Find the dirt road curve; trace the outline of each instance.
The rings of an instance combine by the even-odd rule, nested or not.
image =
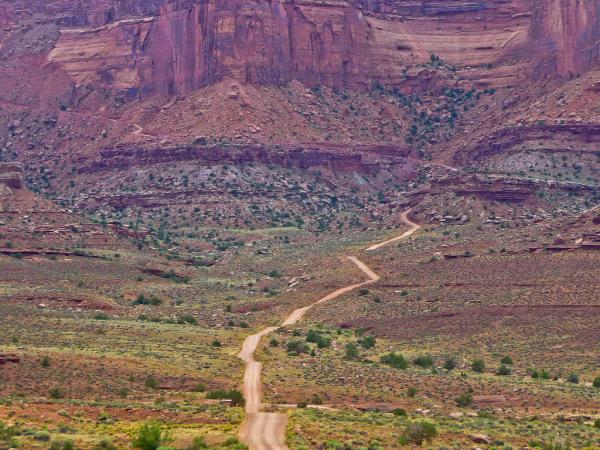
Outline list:
[[[240,437],[252,450],[287,450],[284,440],[288,414],[260,412],[263,393],[263,388],[260,378],[263,364],[254,359],[254,354],[262,338],[280,327],[268,327],[253,335],[247,337],[238,356],[246,365],[243,386],[243,391],[246,402],[246,419],[241,428]],[[346,293],[356,289],[379,281],[380,277],[363,262],[356,257],[349,255],[348,260],[355,264],[368,278],[368,280],[341,288],[327,295],[311,305],[294,310],[282,323],[281,327],[297,323],[314,306],[334,299]],[[401,220],[411,229],[397,237],[368,248],[367,251],[375,250],[388,244],[405,238],[411,235],[421,227],[408,219],[409,210],[401,214]]]
[[[401,213],[401,220],[411,228],[399,236],[393,238],[389,240],[379,243],[367,248],[366,251],[373,251],[397,241],[405,239],[410,236],[419,229],[421,228],[421,226],[411,221],[408,217],[410,210]]]

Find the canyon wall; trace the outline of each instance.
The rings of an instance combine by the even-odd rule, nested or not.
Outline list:
[[[535,0],[533,7],[533,19],[530,33],[532,41],[538,45],[538,50],[543,57],[538,66],[538,73],[551,73],[555,72],[564,76],[575,76],[593,67],[597,67],[600,60],[600,0]]]
[[[337,88],[367,89],[375,82],[402,88],[410,77],[406,70],[429,62],[433,53],[456,68],[453,81],[482,87],[514,85],[527,79],[551,76],[570,77],[597,66],[600,58],[600,5],[598,0],[521,0],[437,1],[365,0],[343,1],[277,0],[94,0],[77,10],[75,0],[62,0],[51,5],[55,19],[61,22],[61,35],[47,60],[63,68],[79,83],[94,83],[145,94],[181,94],[227,77],[256,84],[282,84],[296,79],[310,86],[322,84]],[[60,12],[59,5],[67,6]]]

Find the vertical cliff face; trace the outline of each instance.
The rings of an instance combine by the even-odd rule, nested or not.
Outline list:
[[[351,1],[277,0],[94,0],[72,22],[93,24],[95,28],[73,30],[73,26],[63,28],[61,37],[48,59],[65,68],[78,82],[101,83],[109,87],[141,89],[145,94],[181,94],[226,77],[257,84],[281,84],[296,79],[310,86],[321,84],[339,88],[365,88],[376,82],[392,86],[402,86],[406,81],[405,68],[426,63],[434,53],[456,67],[457,80],[482,86],[516,85],[532,77],[559,76],[568,77],[598,66],[600,50],[600,3],[596,0],[481,0],[476,2],[460,0],[355,0]]]
[[[370,27],[358,8],[347,6],[331,9],[322,17],[322,8],[309,6],[302,8],[292,2],[270,1],[253,1],[241,2],[233,0],[217,1],[196,2],[186,6],[172,3],[163,7],[146,46],[151,63],[142,73],[143,89],[147,92],[175,93],[184,92],[221,79],[226,76],[257,84],[279,84],[295,79],[310,85],[321,84],[339,87],[358,81],[365,74],[360,62],[365,55]]]
[[[571,76],[580,74],[600,64],[600,2],[592,0],[535,0],[533,7],[533,15],[534,19],[531,30],[531,38],[543,52],[544,56],[537,68],[537,74],[547,74],[557,73],[562,76]]]

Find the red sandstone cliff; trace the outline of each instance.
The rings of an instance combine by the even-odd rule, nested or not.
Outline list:
[[[600,2],[596,0],[522,0],[440,1],[358,0],[354,1],[264,0],[146,0],[141,2],[108,0],[96,0],[80,10],[78,15],[62,16],[61,35],[47,60],[62,67],[79,83],[95,83],[136,92],[170,94],[186,92],[226,77],[258,84],[280,84],[296,79],[308,85],[322,84],[340,88],[365,88],[376,82],[401,87],[406,80],[405,67],[426,62],[433,53],[458,68],[457,78],[466,82],[498,86],[515,84],[532,76],[571,76],[597,66],[600,58]],[[74,0],[62,0],[59,4],[73,6]]]

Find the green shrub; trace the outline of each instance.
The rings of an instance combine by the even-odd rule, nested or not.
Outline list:
[[[426,368],[433,366],[433,359],[431,356],[427,355],[421,355],[416,357],[413,361],[414,364],[421,367]]]
[[[513,365],[513,361],[511,357],[509,356],[505,356],[501,359],[500,363],[506,365]]]
[[[159,422],[148,422],[144,424],[137,430],[132,439],[132,444],[133,448],[141,450],[156,450],[160,447],[170,443],[173,440],[170,433],[166,430],[163,429]]]
[[[102,439],[97,445],[93,447],[93,450],[117,450],[117,447],[108,439]]]
[[[381,362],[394,368],[403,370],[408,368],[408,362],[403,355],[395,352],[391,352],[387,355],[385,355],[380,358]]]
[[[483,373],[485,369],[485,362],[481,359],[477,359],[472,362],[471,367],[472,371],[478,373]]]
[[[14,426],[9,426],[5,425],[1,420],[0,423],[0,443],[4,441],[5,442],[9,440],[15,436],[20,434],[20,430],[18,429]]]
[[[593,382],[593,387],[598,388],[600,388],[600,376],[599,376],[595,378]]]
[[[402,436],[401,443],[406,444],[410,443],[421,446],[424,442],[431,442],[438,435],[437,430],[435,426],[431,423],[423,421],[419,421],[412,423],[406,427]]]
[[[204,438],[205,437],[195,437],[192,444],[185,449],[187,450],[201,450],[208,449],[210,448],[206,442]]]
[[[230,400],[232,401],[232,405],[237,406],[245,406],[245,400],[243,395],[240,391],[236,389],[228,390],[221,389],[215,391],[209,392],[206,396],[207,399],[211,399]]]
[[[307,353],[310,351],[310,347],[305,343],[300,341],[289,341],[287,344],[287,352],[291,354],[298,354]]]
[[[320,331],[314,330],[309,330],[307,334],[306,342],[316,343],[319,348],[325,348],[331,346],[331,339],[328,337],[323,335]]]
[[[502,364],[498,369],[497,371],[497,375],[506,376],[511,375],[512,371],[512,369],[506,365]]]
[[[52,399],[60,399],[64,398],[65,394],[63,389],[59,387],[54,387],[49,390],[49,394]]]
[[[63,440],[53,441],[50,446],[48,450],[75,450],[75,446],[73,441],[69,439],[65,439],[67,440]]]
[[[177,283],[189,283],[190,279],[188,276],[183,276],[176,273],[172,270],[170,270],[159,275],[160,277],[173,281]]]
[[[159,384],[155,377],[151,376],[148,376],[145,381],[145,386],[148,388],[153,389],[157,389],[159,385]]]
[[[454,357],[447,357],[444,364],[444,368],[449,371],[450,371],[456,368],[458,364],[457,359]]]
[[[93,318],[95,319],[93,320],[99,320],[103,321],[110,320],[110,318],[107,314],[103,312],[96,313]]]
[[[580,379],[579,378],[578,374],[574,373],[571,373],[568,378],[567,381],[574,384],[579,384]]]
[[[376,338],[373,336],[366,336],[358,341],[361,346],[366,349],[368,349],[372,348],[376,346]]]
[[[594,422],[594,427],[598,429],[600,429],[600,419],[596,419]]]
[[[473,396],[471,392],[467,391],[456,398],[456,402],[459,407],[465,407],[471,405],[473,401]]]
[[[51,361],[49,357],[47,356],[45,356],[41,359],[40,364],[43,367],[49,367],[51,363]]]
[[[50,441],[51,437],[50,433],[49,432],[44,430],[45,431],[39,431],[34,434],[34,439],[42,442],[46,442]]]
[[[143,294],[139,294],[137,298],[134,302],[133,305],[145,305],[156,306],[160,305],[164,302],[163,301],[154,295],[147,297]]]
[[[412,387],[408,387],[407,391],[407,395],[409,398],[413,398],[416,397],[417,393],[418,393],[418,389],[415,387],[414,387],[410,386]]]
[[[229,437],[221,446],[221,447],[226,448],[230,450],[247,450],[248,448],[247,446],[241,443],[238,439],[234,437]]]
[[[179,323],[177,324],[184,324],[197,325],[198,323],[197,319],[193,316],[188,314],[189,315],[184,315],[178,318],[177,322]]]
[[[392,415],[404,417],[407,416],[407,413],[405,409],[401,408],[397,408],[392,411]]]
[[[346,359],[351,360],[355,360],[359,358],[359,354],[358,347],[353,343],[348,343],[345,348],[345,355]]]

